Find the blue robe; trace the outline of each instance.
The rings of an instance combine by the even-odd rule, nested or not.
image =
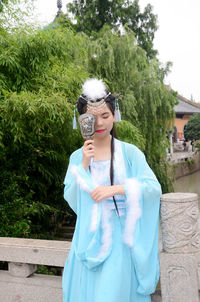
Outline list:
[[[102,207],[102,203],[95,203],[91,198],[90,193],[96,186],[91,176],[89,169],[86,172],[82,165],[82,147],[72,154],[70,158],[70,162],[64,182],[65,186],[64,193],[64,197],[77,215],[76,225],[70,251],[64,269],[62,281],[63,293],[63,302],[150,302],[150,295],[155,291],[157,283],[159,279],[159,257],[158,244],[159,222],[159,212],[161,192],[161,188],[154,174],[147,163],[144,154],[135,146],[115,139],[114,168],[114,173],[118,174],[125,189],[125,204],[124,215],[117,216],[114,207],[106,212]],[[107,220],[103,218],[107,216]]]

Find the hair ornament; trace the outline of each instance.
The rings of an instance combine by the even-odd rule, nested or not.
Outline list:
[[[76,114],[77,110],[76,105],[74,105],[74,111],[73,124],[73,129],[76,130],[77,128]]]
[[[121,120],[121,114],[119,108],[118,98],[116,98],[115,101],[115,122],[120,122]]]
[[[108,103],[110,107],[111,105],[111,110],[114,115],[115,113],[115,121],[117,122],[121,121],[121,115],[119,109],[118,99],[122,96],[118,94],[114,95],[109,92],[106,86],[102,80],[100,79],[94,78],[90,78],[92,79],[88,79],[83,83],[82,88],[82,93],[79,98],[78,101],[77,105],[77,109],[80,114],[87,112],[87,113],[96,115],[105,112],[105,107],[106,107]],[[73,129],[77,129],[76,120],[76,113],[74,109]],[[84,111],[81,110],[84,108]]]

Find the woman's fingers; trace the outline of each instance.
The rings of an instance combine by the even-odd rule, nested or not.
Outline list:
[[[86,140],[84,144],[86,146],[90,144],[94,144],[94,140]]]
[[[90,150],[94,150],[95,147],[91,144],[87,146],[86,145],[85,150],[90,151]]]
[[[93,190],[91,193],[91,196],[94,201],[98,202],[99,201],[98,194],[96,191],[97,190]]]
[[[95,152],[94,141],[92,140],[88,140],[84,142],[83,149],[83,157],[82,164],[85,169],[86,171],[87,169],[90,164],[91,158],[95,156]]]
[[[89,149],[94,148],[94,141],[92,140],[89,140],[85,141],[84,145],[84,149]]]
[[[113,196],[112,187],[108,186],[101,186],[95,189],[91,192],[91,196],[94,201],[97,202],[101,201],[103,199],[107,198],[111,196]]]
[[[89,140],[85,142],[83,148],[84,151],[87,152],[91,150],[94,150],[95,146],[94,148],[94,141],[93,140]]]

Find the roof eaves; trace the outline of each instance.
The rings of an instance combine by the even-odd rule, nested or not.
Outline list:
[[[200,104],[194,102],[189,100],[182,96],[178,94],[178,98],[187,103],[195,107],[200,108]]]

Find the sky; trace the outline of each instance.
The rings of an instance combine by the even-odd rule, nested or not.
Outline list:
[[[159,28],[155,35],[154,48],[158,50],[158,59],[164,64],[170,60],[173,64],[171,71],[165,80],[165,84],[170,84],[172,89],[176,91],[181,95],[191,100],[192,99],[197,102],[200,102],[200,81],[199,77],[200,69],[200,20],[199,16],[200,10],[200,0],[138,0],[142,10],[149,2],[153,7],[153,13],[158,16],[158,24]],[[57,0],[35,0],[35,13],[37,16],[37,21],[42,25],[47,24],[53,20],[57,12]],[[67,0],[62,0],[62,11],[66,13],[66,4],[71,1]]]

